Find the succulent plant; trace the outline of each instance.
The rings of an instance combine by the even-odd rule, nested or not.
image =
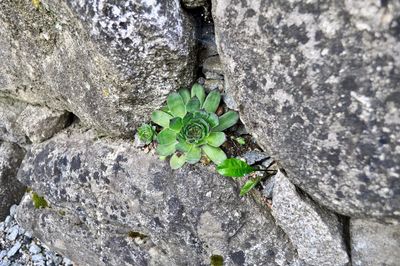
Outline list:
[[[155,129],[156,128],[148,124],[142,124],[138,129],[137,131],[140,141],[144,142],[146,145],[151,143],[155,138],[156,134]]]
[[[199,162],[203,153],[217,165],[227,158],[224,152],[220,147],[226,140],[226,136],[222,131],[234,125],[238,120],[238,114],[233,111],[229,111],[219,117],[215,113],[220,104],[221,96],[217,90],[212,91],[206,96],[204,89],[200,84],[194,84],[190,93],[188,89],[182,89],[177,92],[171,93],[167,98],[167,105],[159,110],[153,112],[151,118],[153,122],[163,128],[158,134],[156,138],[158,145],[155,151],[162,157],[172,155],[170,161],[170,165],[172,169],[177,169],[181,167],[186,163],[193,164]]]

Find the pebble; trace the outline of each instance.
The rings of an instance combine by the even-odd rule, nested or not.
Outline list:
[[[16,254],[21,247],[21,243],[20,242],[16,242],[12,248],[7,252],[7,257],[10,258]]]
[[[32,243],[29,249],[29,252],[34,255],[39,253],[40,251],[41,253],[41,248],[34,243]]]
[[[7,251],[6,250],[2,250],[0,253],[0,261],[7,255]]]
[[[17,208],[17,204],[16,206],[15,204],[11,206],[10,210],[10,214],[8,214],[12,217],[15,217],[16,212]]]
[[[32,260],[33,262],[37,262],[44,261],[45,260],[44,256],[40,253],[32,256]]]
[[[12,216],[7,216],[4,222],[5,227],[8,227],[10,223],[12,218],[10,217]]]
[[[263,188],[262,193],[264,197],[271,199],[273,196],[273,191],[275,183],[275,176],[273,176],[267,180],[263,183]]]
[[[24,266],[28,265],[33,266],[72,266],[73,264],[70,260],[61,256],[53,251],[50,250],[38,240],[32,237],[32,232],[19,226],[15,219],[18,209],[18,205],[13,205],[10,209],[10,215],[5,218],[5,221],[0,221],[0,266]]]
[[[17,238],[19,230],[18,225],[13,226],[10,230],[8,236],[7,234],[7,239],[11,241],[13,241]]]
[[[264,153],[260,151],[254,150],[255,151],[251,151],[247,152],[243,155],[242,156],[246,161],[249,165],[252,165],[256,163],[266,159],[270,157]]]

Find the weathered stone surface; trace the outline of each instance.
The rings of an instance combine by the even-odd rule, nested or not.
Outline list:
[[[50,138],[56,133],[62,130],[66,126],[69,119],[69,115],[68,112],[62,111],[55,111],[45,107],[28,105],[24,110],[19,116],[16,122],[21,130],[26,134],[33,143],[38,143]]]
[[[377,265],[394,266],[399,265],[400,257],[400,225],[384,224],[376,223],[378,222],[365,219],[351,219],[350,223],[352,262],[353,266],[372,266]]]
[[[212,166],[185,167],[177,171],[172,171],[166,162],[159,161],[156,156],[138,151],[132,143],[104,138],[99,140],[75,133],[67,132],[40,144],[33,146],[26,156],[18,176],[21,181],[46,198],[51,208],[35,210],[29,198],[24,200],[17,213],[17,218],[24,228],[33,230],[35,235],[50,247],[83,265],[209,265],[211,255],[216,254],[223,256],[226,265],[293,265],[300,262],[288,238],[274,223],[272,216],[264,210],[259,208],[250,198],[240,199],[234,182],[216,174]]]
[[[273,1],[249,1],[219,0],[213,2],[213,13],[220,56],[225,69],[226,91],[232,95],[238,104],[242,120],[266,151],[281,161],[284,167],[289,173],[289,178],[319,202],[340,213],[352,216],[400,217],[400,110],[400,26],[400,1]]]
[[[26,104],[21,102],[12,100],[13,99],[0,98],[0,141],[4,141],[18,143],[22,144],[26,143],[26,137],[23,131],[18,126],[16,122],[19,116],[23,111],[26,107]]]
[[[274,179],[272,213],[277,223],[284,231],[290,239],[292,244],[296,247],[299,257],[308,265],[348,265],[349,259],[344,242],[342,225],[336,215],[328,211],[323,209],[306,197],[301,195],[297,192],[295,187],[283,173],[279,171]]]
[[[25,187],[18,181],[16,176],[17,172],[25,153],[23,149],[16,144],[0,141],[0,220],[2,221],[8,214],[10,207],[21,199],[25,191]]]
[[[169,92],[193,81],[194,51],[195,42],[192,21],[181,9],[177,0],[155,1],[134,0],[124,1],[80,1],[76,0],[70,1],[42,0],[38,10],[34,7],[31,1],[20,0],[14,1],[6,0],[0,2],[0,95],[18,98],[33,104],[46,105],[57,110],[67,110],[76,114],[84,123],[110,134],[120,135],[131,132],[134,127],[147,118],[150,112],[161,105]]]

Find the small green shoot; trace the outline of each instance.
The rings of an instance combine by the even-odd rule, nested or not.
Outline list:
[[[245,145],[246,143],[244,138],[242,137],[237,137],[233,139],[240,145]]]
[[[225,160],[217,166],[217,172],[222,175],[227,177],[231,177],[236,180],[241,178],[247,175],[257,171],[270,172],[274,172],[274,170],[260,169],[255,168],[249,165],[245,162],[239,159],[234,158],[230,158]],[[261,177],[257,177],[248,180],[242,187],[240,193],[240,197],[246,194],[252,189],[261,181]]]

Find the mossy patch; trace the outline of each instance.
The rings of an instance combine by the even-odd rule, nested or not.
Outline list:
[[[223,258],[221,255],[215,255],[215,254],[210,257],[210,265],[213,266],[223,266],[224,259]]]
[[[36,209],[45,208],[49,207],[49,206],[47,202],[44,197],[39,196],[37,193],[33,192],[32,195],[32,199],[34,206]]]

